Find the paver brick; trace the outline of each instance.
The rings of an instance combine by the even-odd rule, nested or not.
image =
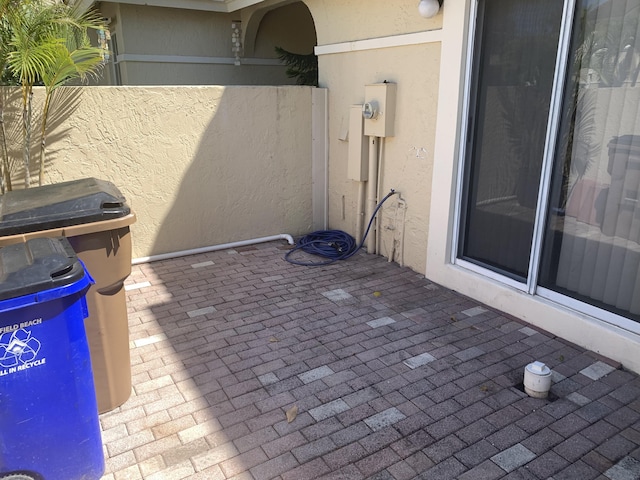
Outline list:
[[[133,451],[129,450],[121,454],[110,457],[105,459],[105,472],[108,473],[112,472],[116,473],[125,470],[129,470],[130,467],[135,466],[135,469],[131,469],[134,471],[138,471],[139,474],[139,469],[137,466],[137,460]]]
[[[265,461],[250,469],[250,471],[255,478],[260,479],[270,479],[294,469],[298,467],[299,465],[296,459],[291,453],[288,452],[282,455]]]
[[[605,421],[614,426],[618,428],[623,429],[632,425],[637,422],[640,418],[640,414],[634,410],[625,406],[626,407],[621,407],[612,412],[611,414],[605,417]]]
[[[429,425],[424,429],[435,439],[441,439],[465,426],[460,420],[453,416],[450,416]]]
[[[411,479],[415,477],[417,473],[408,463],[403,460],[390,466],[386,470],[390,475],[393,480],[407,480]]]
[[[504,470],[491,461],[487,460],[478,465],[477,465],[459,476],[458,480],[496,480],[504,477]]]
[[[332,469],[339,469],[349,464],[353,464],[360,459],[364,458],[367,454],[366,450],[357,442],[355,443],[351,443],[340,448],[330,450],[323,455],[323,458],[327,465],[330,465]]]
[[[539,478],[548,478],[552,477],[557,473],[564,469],[569,465],[568,461],[564,459],[553,451],[549,451],[533,460],[527,464],[527,470],[534,474]]]
[[[462,450],[455,454],[455,458],[461,462],[466,466],[470,468],[478,465],[493,456],[499,453],[498,449],[488,441],[484,440],[476,443]]]
[[[201,438],[189,443],[166,449],[162,454],[162,456],[167,466],[177,465],[183,462],[188,462],[190,458],[194,456],[209,450],[209,445],[205,439]]]
[[[318,477],[331,471],[331,469],[322,458],[318,458],[283,473],[281,475],[282,480],[310,480],[317,479]]]
[[[312,459],[323,455],[336,449],[336,446],[329,437],[324,437],[300,446],[293,449],[292,452],[300,464],[302,464]]]
[[[141,473],[138,465],[134,465],[121,470],[103,477],[103,479],[108,480],[139,480],[144,478]]]
[[[166,466],[163,459],[161,455],[157,455],[145,460],[139,461],[138,465],[143,478],[157,472],[163,470]]]
[[[269,458],[273,458],[304,444],[308,441],[299,431],[295,431],[284,436],[280,436],[280,437],[262,445],[263,449]]]
[[[108,463],[104,480],[172,478],[244,480],[324,478],[328,480],[483,479],[527,480],[575,478],[620,480],[640,476],[633,471],[640,457],[640,378],[609,361],[425,280],[421,275],[361,252],[348,261],[310,272],[282,261],[283,251],[271,243],[228,251],[220,251],[133,267],[127,293],[132,347],[131,358],[134,386],[131,398],[122,407],[100,416]],[[522,368],[536,356],[553,368],[553,400],[531,399],[513,386],[521,382]],[[515,453],[517,446],[535,457],[507,472],[494,461],[506,452]],[[296,404],[298,416],[289,423],[284,412]],[[335,292],[333,301],[321,292]],[[371,297],[371,291],[381,291],[381,297]]]
[[[453,383],[447,383],[426,393],[427,398],[428,397],[436,403],[439,403],[451,398],[453,398],[464,390]]]
[[[323,437],[328,436],[337,431],[340,431],[343,427],[340,421],[334,416],[332,416],[314,424],[310,425],[302,430],[302,434],[310,441],[313,441]]]
[[[151,430],[157,439],[174,434],[187,429],[196,425],[195,419],[191,415],[187,415],[173,420],[164,420],[163,422],[151,427]],[[168,416],[165,412],[159,412],[156,415],[164,413],[161,417]]]
[[[592,480],[599,476],[600,472],[599,472],[582,461],[578,460],[559,472],[554,474],[553,479],[556,480],[571,480],[575,479],[586,480]]]
[[[432,462],[436,464],[446,459],[467,447],[467,444],[462,441],[455,435],[450,435],[429,445],[422,450],[429,458]]]
[[[307,384],[320,379],[326,377],[335,373],[328,365],[323,365],[314,369],[298,374],[298,376],[303,383]]]
[[[519,467],[528,463],[536,457],[536,455],[521,444],[516,444],[490,458],[494,463],[502,468],[507,473],[512,471]]]
[[[204,452],[193,456],[192,461],[197,471],[202,471],[208,468],[219,464],[238,455],[240,453],[232,442],[228,442],[211,447]]]
[[[436,358],[428,352],[425,352],[407,359],[403,362],[408,368],[415,369],[422,366],[426,365],[431,362],[433,362]]]
[[[637,445],[620,435],[615,435],[615,436],[606,441],[596,448],[596,451],[600,454],[613,462],[616,462],[629,453],[636,449]]]
[[[406,416],[396,408],[392,407],[365,419],[364,422],[375,432],[406,418]]]
[[[516,427],[517,426],[526,432],[532,434],[553,423],[555,419],[550,415],[541,410],[538,410],[527,415],[521,419],[515,422]]]
[[[578,433],[569,438],[555,447],[553,451],[569,462],[574,462],[581,458],[595,447],[594,443],[590,441],[582,435]]]
[[[440,480],[451,480],[459,478],[462,473],[466,470],[466,467],[453,457],[451,457],[446,460],[425,471],[417,477],[420,480],[427,480],[436,478]]]
[[[455,414],[461,410],[461,405],[456,402],[453,398],[451,398],[434,405],[428,409],[429,415],[435,422],[449,416]],[[457,419],[461,418],[457,415],[455,415]]]
[[[477,402],[465,408],[461,407],[457,402],[455,403],[459,406],[454,415],[459,419],[466,425],[468,425],[493,413],[492,409],[482,402]]]
[[[632,457],[627,456],[611,467],[603,475],[612,480],[624,480],[628,478],[640,478],[640,461]]]
[[[487,437],[488,440],[494,445],[500,449],[506,449],[522,441],[530,435],[513,423]]]
[[[382,449],[392,444],[403,437],[398,431],[392,428],[385,428],[362,438],[359,442],[369,454]]]
[[[350,407],[343,399],[337,399],[328,403],[321,405],[310,410],[309,413],[316,421],[320,421],[326,418],[337,415],[350,409]]]
[[[541,454],[551,449],[565,440],[564,437],[555,432],[549,428],[545,428],[521,441],[521,444],[534,453]]]
[[[273,428],[269,426],[233,440],[234,445],[235,445],[240,453],[248,451],[279,438],[278,433]]]
[[[111,442],[106,446],[110,457],[118,455],[128,450],[132,450],[137,447],[151,442],[155,440],[151,431],[145,430]]]
[[[549,426],[552,430],[566,438],[567,438],[589,426],[589,422],[578,416],[574,412],[553,423]],[[591,436],[586,435],[588,439]]]
[[[365,477],[371,477],[376,473],[392,465],[400,460],[400,458],[392,448],[386,448],[356,462],[355,464]]]

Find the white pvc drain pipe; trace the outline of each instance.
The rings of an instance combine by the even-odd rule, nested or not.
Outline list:
[[[291,235],[287,234],[279,234],[277,235],[269,236],[217,245],[169,253],[137,258],[132,260],[132,265],[137,265],[157,261],[175,258],[214,251],[234,248],[283,239],[287,241],[289,245],[293,245],[294,241]]]
[[[524,388],[526,393],[530,396],[536,398],[547,398],[548,396],[551,385],[551,370],[543,362],[536,361],[527,365],[524,372]]]

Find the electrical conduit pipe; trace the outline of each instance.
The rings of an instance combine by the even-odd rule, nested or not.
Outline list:
[[[367,201],[368,205],[367,212],[367,217],[371,217],[376,208],[377,201],[378,153],[378,137],[370,136],[368,173],[367,188]],[[371,225],[371,234],[367,237],[366,244],[367,253],[376,254],[376,234],[377,228],[376,223],[376,219],[374,218]]]
[[[362,238],[364,234],[365,207],[366,189],[366,185],[364,181],[359,181],[358,184],[357,210],[356,227],[356,233],[355,238]]]

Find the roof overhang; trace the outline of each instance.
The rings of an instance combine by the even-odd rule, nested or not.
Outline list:
[[[245,8],[262,3],[266,0],[106,0],[116,3],[140,5],[161,7],[187,9],[212,12],[231,13]],[[80,0],[81,7],[89,8],[96,0]]]

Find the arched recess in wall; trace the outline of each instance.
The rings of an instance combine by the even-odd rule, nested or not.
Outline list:
[[[249,19],[244,19],[244,55],[248,57],[265,58],[278,58],[274,48],[277,46],[295,54],[312,54],[317,43],[317,38],[315,26],[312,15],[306,5],[301,1],[293,1],[291,2],[282,2],[275,6],[267,7],[253,11]]]

